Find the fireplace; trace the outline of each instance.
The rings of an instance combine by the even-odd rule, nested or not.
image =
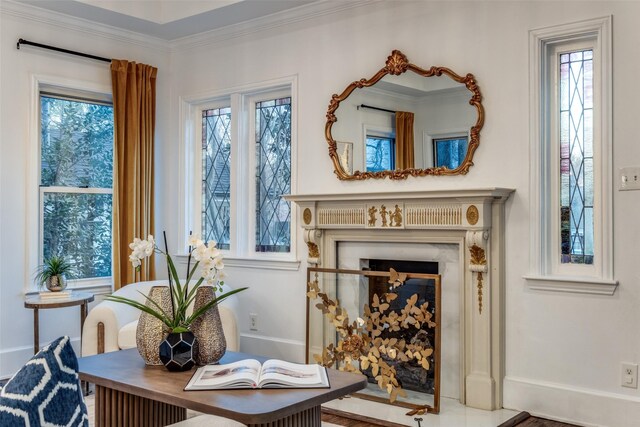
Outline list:
[[[298,205],[298,221],[304,232],[304,239],[309,249],[307,261],[310,266],[329,268],[360,268],[360,259],[391,259],[415,261],[437,261],[442,279],[442,299],[443,311],[442,349],[456,354],[455,350],[446,350],[457,347],[457,355],[442,359],[442,395],[459,398],[462,403],[472,407],[491,410],[502,407],[502,382],[504,375],[504,204],[513,190],[501,188],[429,191],[406,193],[389,193],[314,195],[293,195],[285,197]],[[400,221],[395,221],[392,227],[377,216],[383,206],[398,206]],[[371,246],[374,254],[362,252],[345,255],[345,249],[351,247]],[[404,250],[407,256],[395,257]]]

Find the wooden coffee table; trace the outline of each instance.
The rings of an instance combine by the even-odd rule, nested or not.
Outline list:
[[[214,391],[183,391],[185,386],[195,371],[173,373],[160,366],[146,366],[135,348],[80,358],[79,363],[80,379],[96,384],[95,427],[112,426],[163,426],[184,420],[188,409],[232,419],[250,426],[321,426],[321,404],[362,389],[367,385],[366,376],[327,369],[331,388],[307,389],[218,390]],[[228,363],[248,358],[253,358],[263,361],[267,358],[241,353],[227,352],[219,363]]]

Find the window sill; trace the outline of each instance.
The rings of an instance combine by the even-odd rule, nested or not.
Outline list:
[[[266,270],[275,270],[298,271],[300,266],[300,261],[298,260],[271,258],[254,258],[244,257],[224,256],[223,260],[226,268],[227,267],[252,268]],[[175,256],[179,259],[179,263],[185,265],[187,264],[188,255],[180,254]]]
[[[86,280],[69,281],[66,290],[82,292],[89,292],[95,295],[102,295],[100,294],[108,295],[112,293],[113,289],[110,277],[108,280]],[[25,296],[30,296],[39,294],[40,290],[31,286],[25,292]]]
[[[529,275],[523,277],[527,282],[530,289],[537,290],[541,290],[571,293],[577,293],[601,295],[613,295],[618,285],[618,281],[592,278],[585,278],[569,276],[565,277],[561,276],[539,276]]]

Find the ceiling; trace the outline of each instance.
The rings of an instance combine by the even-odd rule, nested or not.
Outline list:
[[[309,4],[319,0],[17,0],[18,2],[131,31],[163,39],[169,41],[263,17]]]

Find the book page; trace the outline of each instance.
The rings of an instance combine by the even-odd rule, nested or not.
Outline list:
[[[260,373],[261,365],[257,360],[250,359],[222,365],[206,365],[198,369],[185,389],[189,390],[204,389],[227,388],[243,387],[248,388],[257,387],[258,378]]]
[[[318,365],[308,364],[297,364],[273,359],[266,361],[263,365],[259,386],[269,385],[270,387],[280,385],[298,387],[329,387],[325,368]]]

